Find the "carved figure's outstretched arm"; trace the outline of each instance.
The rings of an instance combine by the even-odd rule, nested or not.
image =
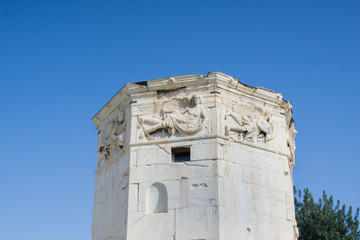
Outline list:
[[[141,124],[145,123],[154,124],[161,124],[163,121],[157,118],[151,117],[138,117],[138,122]]]

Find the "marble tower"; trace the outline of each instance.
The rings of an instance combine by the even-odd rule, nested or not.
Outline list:
[[[281,94],[259,87],[251,87],[228,75],[217,72],[212,72],[205,76],[195,74],[126,84],[94,117],[93,121],[99,131],[98,136],[98,152],[92,230],[92,240],[237,240],[241,239],[276,240],[290,240],[298,238],[294,209],[292,169],[294,165],[295,138],[296,132],[291,116],[292,108],[290,102],[284,100]]]

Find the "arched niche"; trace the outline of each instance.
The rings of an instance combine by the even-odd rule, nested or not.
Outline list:
[[[168,211],[168,197],[167,190],[165,185],[161,183],[154,183],[147,189],[146,196],[146,213],[152,214],[155,213],[167,213]]]

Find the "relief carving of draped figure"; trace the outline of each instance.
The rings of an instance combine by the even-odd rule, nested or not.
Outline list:
[[[158,116],[152,117],[138,117],[138,121],[146,136],[148,140],[154,139],[151,134],[159,130],[166,130],[170,136],[174,136],[176,132],[178,132],[189,135],[194,134],[198,132],[203,128],[206,117],[203,107],[201,105],[201,98],[197,95],[193,95],[190,97],[185,97],[181,99],[175,98],[165,103]]]
[[[295,128],[294,120],[292,119],[291,118],[289,129],[289,136],[287,142],[287,143],[290,153],[289,161],[290,169],[292,169],[295,164],[295,152],[296,148],[295,143],[295,137],[297,133],[297,131]]]
[[[99,133],[98,160],[98,166],[102,160],[110,158],[114,152],[121,150],[124,147],[126,135],[125,134],[125,115],[122,111],[118,115],[111,120],[109,122]]]

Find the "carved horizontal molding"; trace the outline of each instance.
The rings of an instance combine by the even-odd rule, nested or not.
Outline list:
[[[170,140],[168,139],[155,139],[151,141],[147,141],[133,142],[130,143],[126,146],[132,147],[143,146],[147,145],[168,144],[180,142],[189,142],[203,140],[215,139],[219,140],[219,144],[223,145],[225,146],[230,139],[229,138],[222,135],[216,134],[208,134],[206,135],[201,135],[191,136],[180,138],[174,138]],[[232,141],[236,143],[250,147],[256,148],[269,152],[277,154],[288,157],[290,156],[289,153],[280,151],[273,150],[264,146],[262,146],[256,143],[247,142],[234,139]]]

